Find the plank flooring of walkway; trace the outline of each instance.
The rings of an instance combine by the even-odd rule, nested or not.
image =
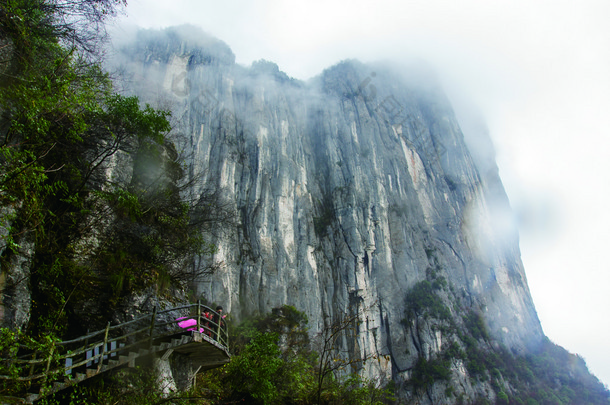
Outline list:
[[[19,353],[16,359],[0,359],[7,364],[16,365],[20,371],[18,377],[0,375],[0,379],[23,383],[30,385],[29,392],[17,397],[0,397],[0,403],[32,403],[44,396],[54,393],[115,368],[128,366],[133,367],[137,364],[150,364],[153,358],[167,359],[174,352],[187,356],[195,368],[201,371],[221,366],[230,361],[227,330],[223,320],[220,326],[213,319],[221,319],[217,313],[204,305],[198,303],[172,308],[159,312],[155,310],[150,314],[118,325],[108,326],[103,330],[97,331],[69,341],[57,342],[46,352],[33,352]],[[185,319],[191,325],[185,329]]]

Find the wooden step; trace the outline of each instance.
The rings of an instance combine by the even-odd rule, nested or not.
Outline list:
[[[76,382],[80,382],[86,379],[87,378],[86,374],[77,372],[74,379]]]
[[[120,365],[121,364],[128,364],[128,367],[135,367],[135,358],[138,357],[138,354],[134,352],[130,352],[128,356],[123,355],[119,356]]]
[[[95,376],[97,373],[97,369],[95,368],[88,368],[90,369],[86,369],[86,374],[87,378],[89,378]]]
[[[139,354],[135,352],[129,352],[130,362],[129,360],[128,367],[132,368],[135,367],[135,361],[138,356],[139,358]]]

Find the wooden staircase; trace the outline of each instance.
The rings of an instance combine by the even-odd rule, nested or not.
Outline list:
[[[125,323],[112,326],[108,324],[106,328],[69,341],[55,343],[48,352],[38,352],[21,354],[17,359],[0,359],[7,363],[11,362],[19,366],[20,372],[17,377],[0,375],[0,379],[29,383],[32,391],[17,397],[0,397],[0,403],[31,403],[45,396],[52,394],[113,369],[121,367],[134,367],[138,364],[149,364],[152,358],[166,359],[174,352],[188,356],[196,367],[201,371],[220,366],[230,361],[227,330],[226,325],[219,325],[202,315],[207,312],[219,318],[216,312],[198,303],[173,308],[158,312],[154,309],[152,313]],[[179,327],[179,318],[183,318],[194,313],[190,318],[196,321],[196,325],[188,330]],[[168,318],[172,321],[161,321]]]

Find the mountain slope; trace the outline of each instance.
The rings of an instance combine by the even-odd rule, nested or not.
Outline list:
[[[452,403],[457,397],[496,400],[508,392],[518,393],[519,384],[500,375],[493,377],[485,358],[487,353],[530,355],[548,347],[529,292],[515,231],[502,226],[502,215],[511,209],[494,165],[475,164],[450,105],[427,71],[418,67],[400,69],[345,60],[306,83],[290,78],[271,62],[260,61],[247,68],[235,64],[233,54],[225,44],[189,26],[157,31],[140,31],[135,41],[123,45],[114,61],[127,75],[126,90],[174,111],[174,134],[193,180],[195,195],[211,189],[220,192],[233,208],[238,226],[214,237],[219,249],[214,259],[224,265],[210,278],[195,282],[196,293],[220,303],[238,320],[287,304],[307,313],[313,336],[347,315],[359,314],[361,321],[335,345],[336,352],[354,359],[377,358],[354,367],[367,377],[391,379],[399,385],[401,398],[418,398],[428,403]],[[431,380],[424,378],[431,366],[445,371]]]

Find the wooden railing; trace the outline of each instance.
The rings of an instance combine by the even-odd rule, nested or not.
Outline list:
[[[116,325],[107,324],[105,328],[71,340],[54,343],[47,352],[20,351],[15,359],[0,359],[8,369],[17,370],[16,375],[0,375],[0,380],[8,380],[33,383],[39,385],[51,380],[63,379],[68,381],[72,379],[79,381],[125,363],[133,364],[136,358],[161,350],[161,346],[154,346],[154,342],[167,337],[189,333],[202,335],[205,341],[214,345],[228,355],[229,351],[227,328],[224,319],[212,309],[199,303],[159,311],[155,308],[151,313],[127,322]],[[184,327],[186,319],[192,326]]]

